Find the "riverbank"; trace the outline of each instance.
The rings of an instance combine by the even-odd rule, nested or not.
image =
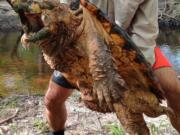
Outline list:
[[[41,96],[32,96],[16,95],[11,97],[2,99],[0,101],[0,113],[2,114],[0,117],[0,123],[2,123],[0,126],[0,134],[3,135],[45,135],[48,131],[49,130],[44,115],[44,110],[43,97]],[[111,114],[104,115],[90,111],[83,106],[83,104],[78,102],[78,95],[79,94],[75,93],[69,99],[66,103],[68,112],[68,120],[66,126],[66,135],[92,135],[96,134],[101,135],[107,135],[107,130],[106,126],[113,122],[118,122],[115,115]],[[3,123],[2,124],[3,119],[9,119],[7,118],[11,118],[11,119]],[[12,118],[10,117],[15,116]]]
[[[21,24],[19,20],[18,15],[14,12],[10,6],[6,1],[2,0],[1,2],[0,0],[0,30],[1,32],[18,31],[21,29]],[[178,20],[178,19],[167,16],[163,17],[160,17],[159,20],[159,25],[160,29],[168,28],[173,29],[179,29],[180,27],[180,20]]]
[[[0,135],[46,135],[49,130],[44,114],[44,109],[43,96],[34,96],[18,95],[14,95],[7,98],[1,98],[0,101]],[[114,114],[104,114],[93,112],[84,107],[82,103],[78,102],[79,93],[75,92],[71,97],[70,97],[66,103],[67,108],[68,112],[68,119],[66,125],[66,135],[96,135],[94,134],[101,135],[111,135],[114,130],[118,131],[117,125],[119,126],[118,120]],[[157,118],[153,119],[146,117],[146,120],[150,129],[151,129],[152,135],[177,135],[177,134],[170,124],[166,116],[162,116]],[[119,132],[123,129],[119,128]]]
[[[17,31],[21,29],[21,25],[17,14],[15,13],[7,2],[2,0],[1,2],[0,0],[0,32],[4,32]]]

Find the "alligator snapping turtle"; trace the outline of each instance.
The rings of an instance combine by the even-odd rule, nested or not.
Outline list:
[[[163,98],[163,94],[159,85],[155,79],[151,70],[151,67],[145,59],[143,55],[129,37],[126,32],[113,22],[111,22],[105,14],[95,6],[87,1],[81,0],[81,7],[77,6],[80,2],[77,0],[72,2],[70,6],[66,4],[53,4],[54,0],[43,0],[50,3],[51,7],[41,5],[44,3],[37,2],[42,12],[33,14],[26,8],[19,6],[17,11],[22,10],[24,11],[23,18],[25,18],[25,33],[24,37],[28,37],[24,43],[27,45],[28,43],[33,42],[37,43],[40,47],[46,61],[50,66],[52,68],[60,71],[72,86],[79,90],[84,94],[92,96],[92,101],[84,101],[86,106],[95,111],[104,112],[115,112],[120,121],[127,133],[133,135],[137,134],[146,135],[150,134],[143,117],[143,113],[151,117],[156,117],[163,114],[173,115],[171,109],[161,106],[160,103]],[[31,32],[36,32],[32,34]]]

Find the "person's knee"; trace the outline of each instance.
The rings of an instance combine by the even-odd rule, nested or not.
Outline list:
[[[49,94],[46,94],[44,98],[44,103],[47,110],[53,110],[55,108],[59,108],[57,107],[62,106],[63,102],[64,101],[60,101],[62,100],[56,98],[56,97],[49,96]]]
[[[58,85],[53,82],[50,82],[49,87],[46,93],[44,98],[44,102],[46,109],[50,110],[54,110],[56,107],[57,109],[64,105],[65,100],[70,96],[71,92],[71,90],[64,88]]]

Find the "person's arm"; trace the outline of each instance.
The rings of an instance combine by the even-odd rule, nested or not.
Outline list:
[[[135,15],[136,11],[141,3],[145,1],[143,0],[114,0],[115,16],[116,23],[124,29],[126,30],[129,26],[131,23],[131,22]]]

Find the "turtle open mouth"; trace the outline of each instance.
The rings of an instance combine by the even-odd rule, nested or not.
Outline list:
[[[56,5],[52,2],[47,1],[43,2],[36,1],[30,0],[7,0],[7,1],[18,15],[19,15],[20,19],[21,22],[23,27],[23,31],[27,34],[32,32],[36,32],[43,28],[44,27],[43,23],[41,19],[42,9],[53,9],[55,6]]]

